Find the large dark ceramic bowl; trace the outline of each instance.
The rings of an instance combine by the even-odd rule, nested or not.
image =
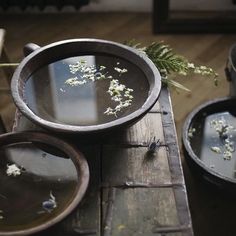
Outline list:
[[[236,99],[227,97],[213,100],[205,103],[195,109],[189,114],[184,123],[182,137],[184,154],[189,165],[203,180],[222,190],[226,190],[231,192],[236,193],[236,172],[235,168],[236,152],[236,112],[235,105]]]
[[[45,128],[59,132],[80,133],[94,133],[111,130],[132,124],[140,119],[150,110],[157,100],[159,96],[161,88],[161,78],[157,69],[150,59],[143,53],[124,45],[114,42],[96,39],[73,39],[54,43],[43,47],[39,47],[24,58],[16,70],[13,76],[11,89],[13,98],[16,105],[25,116],[35,123]],[[109,97],[114,95],[109,94],[109,89],[112,81],[118,81],[117,88],[121,89],[123,106],[121,110],[116,106],[121,104],[119,98]],[[99,81],[91,81],[94,79],[90,72],[94,67],[96,76],[99,75]],[[116,108],[117,113],[113,114],[106,113],[106,108]],[[76,82],[80,80],[79,85],[74,83],[67,83],[70,78]],[[129,104],[128,98],[131,98],[132,102]],[[125,91],[131,97],[127,98]],[[120,83],[126,87],[119,87]],[[77,69],[81,64],[83,68]],[[76,72],[72,70],[77,68]],[[104,76],[104,80],[100,79]]]
[[[67,143],[57,138],[43,133],[31,132],[18,132],[0,135],[0,231],[0,235],[3,236],[29,235],[44,230],[60,221],[73,211],[84,195],[87,188],[89,177],[89,171],[87,162],[81,153]]]

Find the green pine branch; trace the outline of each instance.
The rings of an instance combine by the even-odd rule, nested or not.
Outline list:
[[[173,80],[169,78],[169,75],[175,74],[186,75],[193,74],[197,74],[209,77],[213,77],[216,86],[217,84],[217,78],[218,74],[212,69],[208,67],[204,66],[195,66],[194,63],[189,62],[186,58],[180,55],[176,54],[170,46],[166,45],[162,42],[155,42],[145,47],[141,47],[140,43],[135,42],[135,39],[130,41],[126,41],[124,44],[128,46],[132,47],[146,54],[152,61],[158,69],[162,77],[163,83],[172,85],[179,88],[184,90],[189,91],[186,87]]]

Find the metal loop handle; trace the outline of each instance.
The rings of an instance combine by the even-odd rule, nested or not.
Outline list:
[[[25,45],[23,49],[23,51],[25,58],[27,56],[36,50],[40,48],[40,46],[34,43],[29,43]]]

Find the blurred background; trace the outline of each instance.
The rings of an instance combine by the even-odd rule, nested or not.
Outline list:
[[[187,92],[170,88],[174,115],[188,195],[194,230],[196,236],[223,235],[236,236],[236,228],[234,224],[234,213],[236,209],[236,202],[226,194],[220,194],[208,188],[193,175],[185,163],[181,145],[182,126],[187,115],[197,106],[207,101],[217,98],[228,96],[229,92],[229,84],[225,77],[224,70],[231,45],[236,42],[236,6],[234,0],[144,0],[90,0],[52,1],[43,0],[31,1],[0,1],[0,28],[7,30],[4,43],[7,54],[11,62],[20,62],[23,57],[23,46],[31,41],[42,46],[60,40],[74,38],[98,38],[122,42],[133,39],[145,46],[155,41],[163,41],[171,46],[175,52],[182,55],[197,65],[205,65],[213,68],[219,75],[219,86],[215,86],[212,79],[199,76],[174,76],[176,80],[191,90],[191,92]],[[15,108],[8,93],[0,93],[0,113],[9,131],[12,125]],[[0,85],[6,87],[5,75],[1,70]]]

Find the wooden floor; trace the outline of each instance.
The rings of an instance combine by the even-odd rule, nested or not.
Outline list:
[[[158,41],[162,40],[173,47],[177,53],[178,52],[197,64],[203,64],[212,67],[219,73],[220,77],[219,86],[215,87],[212,80],[207,78],[202,78],[198,76],[181,78],[176,79],[193,91],[188,93],[171,89],[173,107],[175,119],[180,145],[181,147],[181,130],[186,115],[196,107],[206,101],[216,98],[228,95],[228,83],[225,78],[224,70],[230,46],[236,41],[236,31],[234,35],[209,34],[189,35],[152,35],[152,28],[151,15],[147,14],[127,13],[94,13],[52,14],[20,14],[16,15],[8,13],[0,15],[0,27],[5,28],[7,32],[6,43],[9,56],[13,62],[19,62],[23,57],[22,49],[25,44],[29,42],[34,42],[42,46],[55,41],[72,38],[99,38],[121,42],[125,40],[134,38],[145,45],[154,41]],[[191,174],[183,159],[183,165],[186,181],[195,233],[196,236],[225,235],[236,236],[235,219],[236,202],[225,197],[217,195],[197,181],[195,177]],[[0,110],[4,117],[4,121],[10,121],[15,107],[10,103],[10,99],[5,96],[1,95],[0,104]]]

